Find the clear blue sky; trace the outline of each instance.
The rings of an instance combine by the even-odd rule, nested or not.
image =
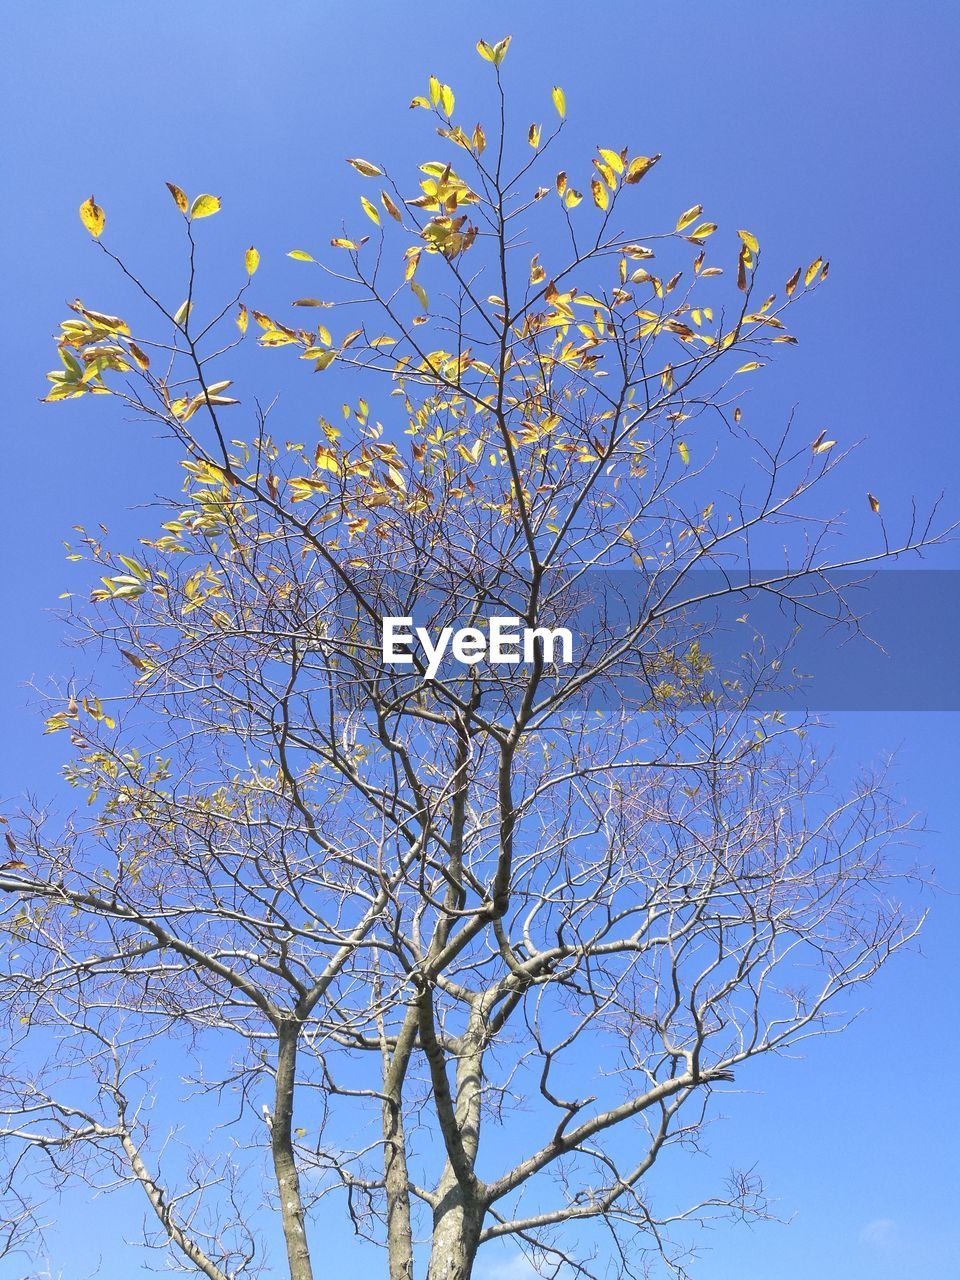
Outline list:
[[[895,513],[912,494],[930,498],[946,483],[953,513],[960,511],[960,435],[955,404],[957,171],[954,138],[960,111],[960,7],[951,0],[788,0],[486,4],[479,6],[181,0],[2,5],[4,338],[2,547],[5,597],[0,697],[4,728],[0,798],[53,791],[60,741],[42,737],[23,682],[69,672],[72,660],[51,612],[61,591],[83,587],[60,546],[73,524],[104,520],[116,531],[143,527],[132,506],[175,484],[167,450],[96,404],[38,405],[65,301],[78,294],[109,310],[108,278],[75,213],[91,191],[107,209],[117,245],[151,278],[161,271],[174,224],[163,180],[224,197],[216,238],[232,263],[252,240],[265,257],[257,285],[268,299],[288,300],[303,282],[285,250],[324,243],[357,191],[344,156],[422,157],[422,125],[404,106],[434,71],[479,105],[487,69],[472,52],[476,38],[515,35],[509,65],[520,119],[545,118],[552,83],[566,87],[573,138],[585,154],[597,143],[665,155],[654,176],[666,209],[702,201],[722,227],[749,226],[784,267],[822,253],[833,261],[831,281],[802,316],[800,345],[771,370],[761,404],[782,417],[796,401],[813,437],[823,425],[846,440],[866,434],[850,537],[861,537],[867,486]],[[869,993],[870,1011],[847,1037],[814,1048],[805,1060],[758,1069],[711,1138],[717,1162],[757,1160],[793,1221],[790,1227],[716,1231],[702,1280],[821,1275],[866,1280],[960,1277],[955,1189],[960,1183],[958,900],[946,893],[936,901],[921,956],[902,959]],[[901,788],[930,818],[929,854],[946,886],[956,890],[958,715],[837,715],[840,766],[899,747]],[[55,1245],[66,1280],[85,1274],[77,1259],[96,1256],[98,1212],[70,1206]],[[955,550],[930,562],[956,566]]]

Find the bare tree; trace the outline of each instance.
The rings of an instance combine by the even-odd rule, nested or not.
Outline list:
[[[479,47],[496,74],[498,120],[489,133],[456,124],[452,90],[433,78],[422,100],[453,159],[422,165],[419,191],[359,158],[370,239],[345,230],[333,240],[335,266],[316,263],[321,293],[293,305],[330,308],[331,322],[307,329],[252,311],[262,347],[288,347],[321,372],[320,397],[349,400],[343,424],[297,439],[283,408],[239,410],[230,385],[248,351],[246,291],[260,259],[251,249],[241,295],[200,315],[196,240],[220,201],[169,188],[183,216],[189,260],[185,303],[172,304],[103,243],[104,213],[91,197],[80,215],[133,290],[127,320],[77,303],[61,331],[49,400],[107,393],[178,443],[185,488],[130,556],[83,532],[76,551],[97,566],[96,609],[72,619],[81,638],[118,661],[99,663],[99,685],[58,691],[46,725],[73,741],[65,777],[89,802],[66,822],[34,807],[10,819],[2,874],[6,1067],[0,1089],[11,1231],[43,1185],[139,1186],[148,1215],[146,1239],[185,1272],[212,1278],[319,1274],[311,1223],[323,1198],[340,1193],[358,1235],[383,1244],[389,1280],[467,1280],[483,1243],[510,1237],[544,1275],[635,1275],[660,1262],[685,1275],[703,1222],[714,1216],[763,1217],[769,1212],[760,1179],[744,1171],[697,1204],[675,1203],[652,1175],[668,1147],[695,1147],[716,1091],[761,1058],[843,1026],[850,994],[913,936],[917,923],[897,904],[902,865],[889,851],[909,825],[876,776],[838,800],[827,785],[809,729],[759,697],[782,685],[782,655],[757,646],[731,666],[711,659],[716,605],[768,596],[815,616],[836,600],[835,574],[921,548],[936,536],[925,519],[888,538],[876,501],[878,550],[851,563],[832,550],[840,519],[822,515],[812,491],[847,455],[839,444],[745,423],[737,386],[788,333],[785,314],[828,273],[818,258],[765,300],[755,290],[760,246],[743,230],[731,286],[706,256],[715,228],[697,205],[665,232],[636,232],[635,190],[659,158],[601,148],[584,200],[564,172],[537,184],[561,133],[566,103],[555,89],[556,129],[524,128],[519,159],[505,114],[500,45]],[[384,618],[408,618],[430,635],[453,621],[476,629],[436,670],[416,643],[406,666],[383,660]],[[522,662],[475,661],[493,616],[575,633],[571,661],[541,633]],[[274,1221],[282,1228],[286,1269],[269,1252]],[[169,1126],[171,1096],[185,1119]]]

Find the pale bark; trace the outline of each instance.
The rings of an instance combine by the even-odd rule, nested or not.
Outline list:
[[[484,1210],[457,1182],[451,1170],[445,1177],[440,1201],[434,1214],[431,1255],[426,1280],[470,1280],[478,1246]]]
[[[382,1111],[384,1147],[384,1181],[387,1206],[387,1239],[390,1280],[413,1280],[413,1253],[410,1197],[401,1099],[399,1093],[384,1100]]]
[[[447,1162],[438,1190],[439,1197],[434,1213],[428,1280],[470,1280],[486,1211],[484,1190],[474,1172],[480,1134],[482,1069],[481,1028],[479,1016],[474,1007],[467,1030],[458,1047],[456,1074],[456,1098],[452,1125],[445,1124],[441,1108],[441,1124],[448,1147],[455,1141],[456,1158]],[[448,1134],[448,1126],[455,1131]]]
[[[282,1224],[288,1259],[290,1280],[313,1280],[313,1272],[305,1228],[305,1215],[292,1141],[293,1110],[299,1028],[295,1023],[283,1023],[279,1028],[275,1085],[275,1101],[271,1132],[271,1150],[280,1204]]]

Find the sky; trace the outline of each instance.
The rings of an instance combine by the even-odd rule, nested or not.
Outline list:
[[[116,534],[143,527],[138,505],[175,483],[169,449],[95,404],[39,405],[66,301],[78,295],[107,311],[115,288],[76,217],[77,206],[92,192],[107,210],[114,242],[150,278],[166,270],[174,223],[164,180],[223,197],[214,269],[254,241],[264,258],[257,284],[266,299],[290,299],[303,283],[286,250],[324,244],[358,191],[345,156],[387,156],[399,167],[423,151],[422,125],[405,106],[433,71],[479,108],[490,71],[473,52],[476,39],[514,35],[508,70],[519,119],[545,118],[552,84],[563,84],[571,116],[568,143],[587,156],[596,144],[661,154],[655,199],[678,211],[699,200],[722,228],[751,227],[777,265],[829,256],[832,277],[799,323],[801,342],[768,371],[761,406],[782,419],[794,405],[811,433],[866,440],[835,500],[849,509],[852,546],[870,536],[864,491],[878,493],[892,518],[946,490],[946,510],[960,516],[960,434],[954,401],[957,171],[952,137],[960,114],[960,8],[949,0],[833,0],[654,3],[488,3],[478,6],[230,0],[17,4],[0,2],[0,84],[5,140],[2,178],[4,333],[2,557],[6,607],[0,642],[0,801],[55,792],[61,744],[42,735],[30,683],[69,674],[74,661],[55,616],[61,592],[83,589],[82,570],[64,561],[72,525],[103,520]],[[705,1280],[768,1275],[797,1280],[817,1271],[851,1280],[960,1279],[960,1236],[953,1193],[960,1171],[957,987],[958,902],[956,773],[960,720],[956,712],[878,712],[833,715],[839,770],[896,750],[899,788],[929,824],[921,850],[942,881],[918,954],[902,958],[868,991],[868,1009],[849,1034],[810,1048],[803,1059],[763,1066],[723,1107],[728,1119],[710,1135],[714,1157],[760,1167],[790,1225],[716,1230],[697,1275]],[[71,1280],[96,1252],[85,1225],[107,1210],[70,1203],[53,1235],[52,1259]],[[481,1265],[480,1280],[524,1280],[521,1266],[507,1254]],[[928,567],[958,568],[956,546],[932,553]]]

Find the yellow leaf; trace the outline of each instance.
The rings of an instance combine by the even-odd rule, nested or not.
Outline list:
[[[440,103],[444,112],[448,117],[451,116],[454,108],[455,100],[454,92],[449,85],[444,84],[441,86],[440,99]]]
[[[867,496],[871,511],[875,514],[879,514],[880,510],[880,504],[878,499],[873,494],[868,492]]]
[[[591,180],[591,189],[594,202],[599,209],[606,210],[609,205],[609,194],[605,185],[595,178]]]
[[[530,126],[528,133],[528,139],[530,146],[535,149],[539,147],[541,138],[541,126],[535,123]]]
[[[188,200],[186,194],[175,184],[168,182],[164,185],[166,185],[172,196],[180,212],[186,214],[188,206]]]
[[[623,173],[624,169],[624,161],[619,153],[610,149],[598,148],[599,154],[606,165],[613,169],[618,174]]]
[[[253,276],[258,268],[260,260],[259,252],[251,245],[246,252],[245,257],[245,266],[248,276]]]
[[[804,282],[805,286],[809,286],[813,281],[823,265],[823,259],[817,258],[808,267],[804,277]]]
[[[360,247],[356,242],[342,237],[331,238],[331,246],[351,250],[356,250]],[[301,256],[297,253],[290,253],[290,257]],[[311,260],[307,254],[302,260]]]
[[[683,441],[679,441],[677,445],[677,451],[684,465],[687,466],[690,460],[690,455],[688,445]]]
[[[711,222],[700,223],[689,232],[688,238],[694,240],[705,239],[716,231],[718,224]]]
[[[236,322],[241,334],[245,334],[247,330],[249,320],[247,308],[244,304],[241,304],[239,310]]]
[[[796,270],[787,282],[785,286],[787,297],[791,297],[795,290],[800,277],[802,268],[798,267]]]
[[[295,260],[307,262],[314,262],[315,260],[312,255],[305,251],[297,249],[299,250],[288,251],[287,255],[288,257]]]
[[[415,280],[410,280],[410,286],[421,305],[422,309],[426,312],[428,309],[428,296],[424,288]]]
[[[566,116],[566,102],[564,92],[560,86],[554,86],[552,92],[552,98],[553,104],[559,115],[562,121]]]
[[[370,177],[381,176],[383,171],[379,167],[368,161],[360,158],[348,158],[347,163],[363,176]]]
[[[759,251],[759,244],[755,235],[745,229],[739,229],[738,235],[745,246],[754,254]]]
[[[571,209],[577,207],[582,200],[582,193],[572,188],[568,188],[564,199],[566,208]]]
[[[756,370],[763,367],[762,363],[757,361],[751,361],[742,365],[735,371],[737,374]]]
[[[501,64],[508,50],[512,37],[509,35],[493,45],[483,39],[478,42],[476,48],[481,57],[497,66]]]
[[[104,210],[97,204],[92,196],[80,206],[79,211],[80,218],[85,229],[95,238],[99,238],[104,228],[105,222]]]
[[[675,231],[679,232],[691,225],[703,211],[703,204],[697,204],[684,211],[678,219],[675,227]]]
[[[624,181],[629,184],[637,184],[659,160],[661,156],[659,153],[651,157],[645,156],[639,156],[630,161],[624,176]]]
[[[130,351],[139,367],[143,370],[148,370],[150,363],[148,356],[138,345],[131,340],[128,344]]]
[[[271,328],[263,331],[259,339],[260,346],[273,347],[286,345],[290,345],[296,342],[296,338],[287,331],[283,329],[275,328]]]
[[[401,220],[401,215],[399,210],[396,205],[386,191],[381,191],[381,202],[389,215],[399,223]]]
[[[192,218],[201,218],[210,216],[220,211],[221,205],[219,197],[207,194],[200,194],[193,202],[188,215]]]
[[[367,215],[376,225],[380,226],[380,218],[379,213],[375,206],[365,197],[361,197],[360,201],[363,209]]]
[[[752,262],[752,255],[749,249],[746,245],[742,245],[738,258],[738,269],[737,286],[740,291],[746,292],[748,288],[747,271]]]
[[[435,76],[430,76],[428,82],[428,90],[430,103],[433,107],[437,106],[440,100],[441,90],[441,84]]]

